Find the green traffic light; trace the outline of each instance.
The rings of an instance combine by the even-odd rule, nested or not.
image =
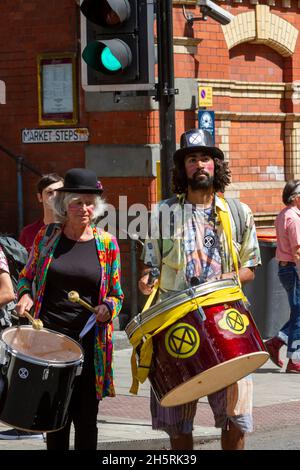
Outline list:
[[[118,59],[116,58],[108,47],[106,47],[102,50],[101,55],[101,63],[105,69],[111,72],[116,72],[122,68],[122,66]]]

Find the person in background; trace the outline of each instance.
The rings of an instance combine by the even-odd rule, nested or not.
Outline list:
[[[52,198],[55,196],[55,190],[63,186],[63,178],[55,173],[44,174],[40,179],[37,184],[37,198],[39,202],[43,207],[43,217],[30,224],[25,226],[21,231],[19,237],[19,242],[30,252],[35,237],[39,230],[44,226],[54,222],[53,213],[50,203]]]
[[[273,362],[279,367],[283,368],[283,362],[280,356],[280,350],[283,345],[287,345],[287,353],[288,361],[286,369],[286,373],[300,373],[300,282],[299,278],[300,274],[299,270],[300,264],[300,180],[290,180],[286,184],[283,190],[282,199],[286,207],[278,214],[275,223],[277,240],[276,257],[278,261],[278,275],[281,283],[287,293],[290,309],[290,317],[275,336],[265,342],[265,345]]]
[[[41,229],[35,238],[28,262],[20,275],[18,289],[19,302],[16,310],[21,317],[33,307],[34,317],[41,319],[45,327],[68,336],[81,343],[84,353],[84,361],[82,373],[76,378],[68,411],[68,418],[66,426],[60,430],[48,433],[46,438],[48,450],[69,450],[70,427],[73,421],[75,430],[74,450],[97,450],[97,417],[99,401],[107,396],[111,397],[115,396],[113,377],[113,343],[112,338],[113,320],[121,309],[123,297],[120,281],[120,255],[117,241],[114,236],[96,227],[93,222],[105,212],[106,205],[101,196],[103,191],[94,171],[82,168],[73,168],[66,173],[63,186],[57,190],[52,202],[55,217],[61,222]],[[91,312],[79,304],[75,304],[68,299],[68,292],[76,290],[84,300],[95,307],[96,313]],[[33,294],[33,284],[36,288]]]
[[[242,284],[253,280],[255,268],[260,264],[260,254],[252,212],[246,204],[241,203],[240,208],[246,221],[241,242],[237,243],[235,220],[222,194],[230,181],[230,171],[222,151],[214,145],[211,134],[206,130],[192,129],[181,136],[180,149],[176,151],[173,157],[175,166],[173,172],[174,197],[159,203],[162,214],[164,208],[173,207],[174,220],[184,221],[183,212],[186,204],[191,207],[192,216],[183,222],[182,227],[184,234],[180,239],[171,230],[166,237],[162,235],[164,223],[158,237],[146,239],[142,258],[145,264],[139,284],[140,291],[146,295],[150,295],[154,285],[148,285],[149,272],[153,266],[161,271],[159,286],[159,298],[165,298],[168,292],[181,291],[187,289],[195,278],[202,284],[210,280],[233,278],[238,275]],[[208,400],[214,414],[216,427],[222,428],[221,443],[223,450],[242,450],[245,444],[245,433],[252,431],[252,393],[253,385],[250,375],[224,389],[209,395]],[[197,400],[186,404],[173,407],[164,407],[159,404],[152,390],[150,403],[153,428],[165,431],[170,436],[171,449],[176,450],[193,450],[193,423],[197,408]],[[233,255],[229,248],[230,244],[226,239],[225,231],[220,218],[221,213],[230,216],[231,235],[238,258],[237,273],[235,269]]]

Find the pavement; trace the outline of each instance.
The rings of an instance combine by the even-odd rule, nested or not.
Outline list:
[[[116,398],[106,398],[100,403],[98,417],[98,450],[169,450],[169,440],[166,433],[152,430],[149,407],[150,384],[148,380],[140,386],[138,396],[132,395],[128,392],[131,384],[131,371],[130,366],[131,346],[124,331],[115,331],[115,376]],[[300,375],[284,373],[284,368],[280,370],[269,360],[265,365],[253,373],[254,387],[254,423],[256,431],[266,431],[287,426],[300,424]],[[219,440],[220,430],[214,428],[213,416],[206,398],[201,398],[198,405],[193,435],[196,444],[208,440]],[[43,440],[32,439],[0,440],[0,450],[45,450],[45,444]],[[8,429],[7,425],[0,423],[0,431]],[[282,359],[285,355],[284,347],[282,350]]]

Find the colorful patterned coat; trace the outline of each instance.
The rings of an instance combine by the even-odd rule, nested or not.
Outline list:
[[[99,304],[104,303],[107,305],[112,313],[112,319],[107,325],[97,324],[95,330],[95,352],[94,361],[96,377],[96,393],[99,400],[107,396],[115,396],[113,377],[113,343],[112,339],[113,327],[112,321],[119,312],[121,308],[123,299],[123,294],[120,282],[120,256],[118,244],[116,238],[110,234],[92,226],[98,255],[101,268],[101,280],[99,294]],[[58,224],[52,224],[51,229],[44,227],[38,232],[31,250],[28,261],[26,265],[20,274],[18,286],[18,295],[20,299],[25,293],[29,293],[34,299],[34,317],[37,319],[40,313],[44,294],[48,269],[53,257],[54,252],[62,233],[62,226]]]

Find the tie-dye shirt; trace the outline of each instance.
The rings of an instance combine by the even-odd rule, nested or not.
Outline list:
[[[119,312],[121,308],[123,299],[123,294],[120,282],[120,258],[119,247],[116,238],[112,235],[97,228],[92,226],[100,265],[102,273],[99,292],[99,304],[104,303],[108,306],[112,314],[111,321],[107,324],[96,324],[95,331],[95,353],[94,360],[96,380],[96,390],[97,398],[101,399],[107,396],[115,396],[112,361],[113,357],[113,343],[112,339],[113,327],[112,321]],[[36,236],[26,265],[20,274],[18,286],[18,294],[19,298],[28,292],[34,299],[34,317],[37,319],[40,313],[44,294],[48,269],[51,263],[55,249],[60,239],[63,228],[60,224],[51,224],[53,226],[48,235],[47,225],[41,229]]]
[[[160,293],[171,291],[180,291],[186,289],[189,285],[189,280],[193,276],[187,267],[193,257],[198,258],[199,250],[189,248],[186,244],[191,238],[191,231],[197,219],[193,213],[193,206],[186,201],[184,195],[179,195],[174,203],[169,204],[173,199],[161,201],[151,219],[151,235],[146,240],[141,258],[146,265],[158,267],[161,271],[160,284]],[[232,255],[221,223],[217,215],[217,211],[229,212],[233,243],[238,260],[239,268],[247,267],[252,268],[261,264],[260,250],[257,238],[253,215],[249,207],[241,202],[245,223],[245,228],[241,244],[237,240],[235,222],[229,207],[225,203],[224,199],[216,194],[215,199],[215,210],[213,216],[215,220],[215,230],[220,258],[216,255],[216,260],[221,260],[221,273],[226,273],[234,271]],[[171,209],[172,218],[168,222],[163,220],[161,229],[159,222],[158,211],[163,211],[164,206]],[[203,260],[207,257],[207,253],[201,254]],[[168,234],[161,237],[161,231]],[[201,265],[197,264],[199,270]]]
[[[202,209],[193,204],[192,211],[192,216],[187,222],[187,235],[183,240],[186,259],[186,277],[188,284],[194,276],[202,283],[212,279],[219,279],[222,273],[221,268],[220,242],[215,225],[215,219],[213,207]]]

